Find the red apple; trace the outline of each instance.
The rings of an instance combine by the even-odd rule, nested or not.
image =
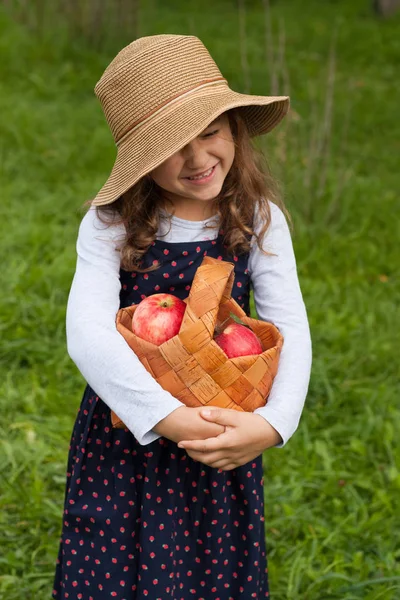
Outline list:
[[[132,330],[137,336],[158,346],[175,335],[179,332],[186,306],[185,302],[179,298],[171,294],[163,293],[149,295],[139,303],[132,317]]]
[[[252,330],[246,326],[235,323],[231,323],[218,335],[214,338],[215,342],[219,345],[228,357],[231,358],[248,355],[261,354],[263,351],[260,340]]]

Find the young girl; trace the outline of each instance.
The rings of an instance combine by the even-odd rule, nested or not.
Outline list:
[[[123,49],[109,65],[95,88],[119,151],[112,172],[81,221],[77,244],[78,261],[67,307],[67,350],[88,383],[73,429],[68,459],[64,516],[52,598],[94,600],[114,598],[121,600],[232,600],[269,597],[264,521],[262,452],[271,447],[283,447],[297,428],[307,392],[311,360],[311,343],[306,313],[299,285],[289,229],[271,178],[260,170],[249,137],[269,132],[287,114],[289,98],[243,95],[232,91],[202,43],[193,36],[163,35],[140,38]],[[249,316],[250,285],[253,289],[257,318],[274,322],[285,338],[279,368],[267,404],[251,413],[219,408],[188,408],[157,384],[116,329],[115,319],[118,308],[135,304],[153,293],[171,293],[183,299],[188,296],[194,273],[206,255],[234,263],[235,279],[232,295]],[[126,429],[112,429],[110,416],[111,409],[125,422]]]

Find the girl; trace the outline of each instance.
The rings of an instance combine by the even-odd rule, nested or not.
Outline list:
[[[299,285],[289,229],[271,179],[259,169],[249,138],[270,131],[286,115],[289,98],[244,95],[233,92],[200,40],[191,36],[159,35],[136,40],[121,51],[105,71],[95,88],[119,151],[111,175],[82,219],[77,242],[78,261],[67,307],[67,350],[88,383],[73,429],[68,459],[64,517],[52,598],[95,600],[114,598],[121,600],[232,600],[269,597],[267,559],[265,551],[262,452],[268,448],[284,446],[298,426],[310,377],[311,345],[307,317]],[[195,272],[205,255],[234,263],[235,277],[233,296],[249,316],[249,292],[252,285],[258,318],[274,322],[285,338],[279,368],[267,404],[253,413],[217,409],[187,408],[154,380],[115,328],[115,316],[120,307],[138,303],[150,294],[165,292],[187,298]],[[111,408],[124,421],[126,429],[112,429],[110,415]]]

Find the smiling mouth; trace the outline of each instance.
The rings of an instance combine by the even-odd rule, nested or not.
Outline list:
[[[194,181],[204,179],[208,177],[212,174],[215,169],[215,167],[218,165],[214,165],[214,166],[210,168],[206,171],[194,176],[186,177],[183,179],[189,179],[187,180]]]

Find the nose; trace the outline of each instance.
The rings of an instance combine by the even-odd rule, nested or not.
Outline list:
[[[181,156],[184,158],[186,165],[189,169],[198,170],[203,167],[207,166],[208,160],[208,154],[205,148],[195,139],[182,148],[181,152]]]

